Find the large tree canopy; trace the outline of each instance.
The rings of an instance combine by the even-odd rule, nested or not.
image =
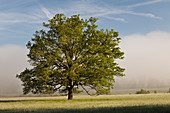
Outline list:
[[[57,14],[47,23],[43,23],[45,30],[36,31],[32,40],[28,42],[27,47],[30,50],[28,55],[30,64],[32,65],[32,69],[26,69],[17,76],[22,82],[24,95],[30,92],[37,94],[42,93],[52,93],[62,90],[68,92],[68,99],[73,99],[73,93],[81,89],[90,95],[89,89],[93,89],[93,93],[98,94],[109,93],[111,89],[115,80],[113,76],[123,76],[124,69],[119,66],[115,61],[117,59],[123,59],[124,53],[120,51],[120,47],[118,47],[120,42],[119,34],[113,30],[98,30],[97,27],[98,27],[95,23],[98,19],[92,17],[89,19],[80,19],[80,15],[74,15],[70,17],[66,17],[62,14]]]

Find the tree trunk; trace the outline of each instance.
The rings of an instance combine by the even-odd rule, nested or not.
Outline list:
[[[72,100],[73,98],[73,89],[74,85],[73,87],[73,82],[70,78],[69,82],[68,93],[68,100]]]
[[[73,98],[73,87],[70,87],[68,90],[68,100],[72,100]]]

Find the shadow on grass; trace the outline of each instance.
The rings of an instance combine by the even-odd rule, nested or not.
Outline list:
[[[67,101],[67,99],[30,99],[24,100],[26,99],[22,100],[0,100],[0,103],[4,103],[15,102],[19,102],[30,101],[34,102],[34,101],[38,102],[36,101],[55,101],[56,102]],[[87,101],[112,101],[117,100],[121,100],[123,99],[119,99],[115,98],[116,99],[74,99],[74,101],[82,101],[80,102]],[[125,100],[125,99],[124,98],[124,100]],[[126,98],[126,100],[127,100],[127,99]]]
[[[27,100],[0,100],[0,104],[3,103],[16,102],[21,102],[30,101],[34,102],[41,101],[56,101],[54,102],[58,101],[57,102],[63,101],[67,101],[68,100],[60,99],[61,100],[57,99],[59,100],[53,99],[49,100],[43,99],[29,99]]]
[[[27,100],[0,100],[0,103],[4,103],[15,102],[20,102],[25,101]]]
[[[170,113],[170,105],[158,105],[154,106],[139,106],[123,107],[108,107],[96,108],[92,108],[76,109],[57,109],[59,108],[53,109],[43,109],[29,110],[25,109],[21,110],[18,109],[14,110],[16,109],[8,110],[0,110],[0,113]]]

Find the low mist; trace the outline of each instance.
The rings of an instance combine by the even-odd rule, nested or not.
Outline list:
[[[159,31],[154,31],[145,35],[137,34],[122,37],[122,40],[120,44],[121,48],[125,53],[125,59],[120,61],[119,62],[120,65],[126,69],[125,74],[127,75],[124,77],[116,78],[115,89],[119,89],[146,88],[161,88],[170,87],[170,33]],[[0,96],[4,95],[2,96],[18,95],[22,94],[22,89],[20,80],[16,78],[16,74],[18,74],[23,71],[26,67],[29,67],[29,63],[27,61],[27,51],[26,47],[19,46],[15,45],[8,45],[0,47]]]
[[[18,74],[22,71],[27,67],[30,65],[27,62],[27,55],[26,57],[27,52],[26,48],[25,48],[21,46],[11,45],[8,45],[0,47],[0,80],[0,97],[1,95],[6,96],[22,94],[22,91],[21,84],[20,80],[16,78],[16,74]]]
[[[125,53],[125,57],[124,61],[119,62],[121,66],[126,68],[125,75],[126,73],[126,77],[118,78],[117,79],[116,83],[115,88],[121,88],[125,89],[130,88],[161,88],[170,87],[170,33],[159,31],[154,31],[145,35],[137,34],[131,35],[124,37],[123,38],[120,46]]]

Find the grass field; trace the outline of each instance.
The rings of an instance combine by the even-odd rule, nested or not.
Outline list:
[[[93,112],[100,113],[112,113],[110,112],[117,113],[166,113],[170,113],[170,94],[147,94],[143,95],[112,95],[92,96],[74,96],[74,100],[67,100],[67,97],[25,97],[5,98],[0,98],[0,113],[95,113]]]

